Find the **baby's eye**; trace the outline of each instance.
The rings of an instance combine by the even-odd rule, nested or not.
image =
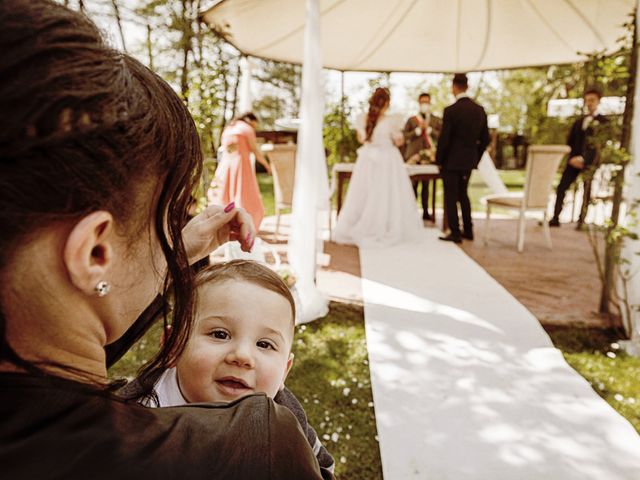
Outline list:
[[[217,339],[219,339],[224,340],[229,338],[229,334],[226,331],[222,330],[214,330],[210,335]]]
[[[276,350],[275,346],[271,343],[267,341],[263,340],[259,341],[258,341],[256,345],[260,348],[265,349],[269,349]]]

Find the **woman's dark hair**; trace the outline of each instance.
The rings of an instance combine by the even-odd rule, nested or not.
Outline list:
[[[258,117],[252,112],[245,112],[235,117],[233,121],[246,121],[244,122],[250,121],[254,121],[258,122]]]
[[[143,233],[151,217],[169,268],[163,291],[174,297],[172,333],[152,364],[170,363],[184,347],[193,319],[193,281],[181,235],[193,189],[200,175],[202,160],[199,138],[189,112],[167,83],[134,59],[105,45],[97,27],[83,15],[48,0],[2,0],[0,6],[0,199],[0,275],[18,247],[39,229],[63,221],[73,221],[99,209],[109,211],[134,244]],[[42,366],[22,359],[7,341],[4,305],[0,305],[0,358],[33,373],[43,373]],[[73,365],[54,365],[67,370],[74,370]]]
[[[372,135],[374,129],[379,119],[380,113],[384,106],[388,104],[390,100],[390,94],[388,89],[380,87],[377,87],[369,101],[369,107],[366,124],[365,132],[366,134],[365,141],[369,141]]]

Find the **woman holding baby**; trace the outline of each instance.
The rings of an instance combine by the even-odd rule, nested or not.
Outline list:
[[[237,241],[248,251],[256,234],[249,215],[232,204],[226,208],[210,207],[185,226],[192,193],[200,174],[202,159],[196,128],[183,103],[166,83],[136,60],[105,45],[94,23],[60,5],[46,0],[6,0],[0,4],[0,107],[4,114],[0,131],[0,417],[0,462],[4,478],[128,478],[322,479],[317,460],[294,415],[265,395],[251,395],[227,404],[201,404],[167,408],[150,408],[125,400],[114,392],[121,384],[108,381],[106,347],[141,334],[131,330],[137,317],[153,301],[168,316],[167,298],[172,297],[172,329],[152,363],[160,368],[172,366],[187,345],[195,314],[194,277],[188,266],[228,240]]]

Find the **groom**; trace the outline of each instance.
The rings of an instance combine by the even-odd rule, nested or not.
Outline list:
[[[446,212],[450,230],[450,234],[439,238],[441,240],[461,243],[462,238],[473,240],[473,235],[470,202],[467,191],[468,185],[472,170],[476,168],[482,155],[489,143],[489,134],[486,114],[484,108],[467,96],[468,82],[466,74],[455,74],[452,84],[452,92],[456,99],[455,103],[445,108],[443,118],[443,125],[436,153],[436,162],[440,167],[444,188],[444,199]],[[460,230],[458,211],[458,203],[461,209],[464,231]]]

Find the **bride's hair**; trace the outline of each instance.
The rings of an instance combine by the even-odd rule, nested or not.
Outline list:
[[[365,141],[369,141],[372,135],[374,129],[378,121],[381,111],[385,105],[389,103],[390,99],[390,94],[387,88],[378,87],[374,92],[369,101],[369,108],[367,117],[365,133],[366,133]]]

